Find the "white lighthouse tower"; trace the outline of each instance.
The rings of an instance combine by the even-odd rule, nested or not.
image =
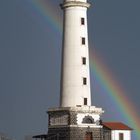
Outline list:
[[[86,0],[63,0],[63,4],[62,2],[61,6],[64,14],[63,19],[63,39],[61,76],[61,81],[60,102],[60,106],[56,108],[49,108],[48,113],[49,117],[48,136],[52,136],[52,135],[56,136],[61,140],[93,140],[91,139],[99,140],[103,140],[103,134],[100,116],[101,116],[103,112],[102,108],[98,108],[94,106],[91,106],[91,98],[90,83],[89,60],[88,34],[87,23],[87,9],[91,6]]]
[[[87,19],[87,8],[89,8],[90,4],[86,2],[88,1],[86,0],[64,0],[63,5],[62,3],[62,8],[64,12],[64,16],[63,37],[63,49],[62,70],[61,95],[61,99],[60,103],[61,107],[73,107],[79,105],[86,105],[90,106],[91,104],[90,80],[89,67],[89,54],[88,49],[89,51],[88,42]]]

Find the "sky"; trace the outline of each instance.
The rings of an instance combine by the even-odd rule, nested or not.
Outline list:
[[[62,1],[60,0],[46,0],[46,8],[52,7],[48,11],[52,11],[52,13],[42,12],[38,5],[34,1],[38,0],[0,0],[0,132],[2,132],[17,140],[23,140],[26,135],[33,135],[45,133],[47,132],[47,109],[51,107],[55,107],[59,105],[60,83],[61,45],[62,47],[62,12],[59,5]],[[140,119],[140,109],[139,111],[140,103],[139,101],[140,97],[139,91],[140,75],[140,36],[140,20],[139,16],[140,10],[139,6],[140,2],[139,0],[116,0],[118,1],[110,0],[89,0],[92,5],[88,12],[89,45],[90,49],[95,51],[109,71],[113,76],[113,80],[119,84],[125,92],[123,93],[133,105]],[[92,101],[93,105],[104,108],[105,112],[102,118],[106,121],[121,121],[129,124],[125,117],[118,108],[118,104],[107,94],[104,93],[100,86],[100,90],[96,88],[96,80],[94,76],[94,73],[91,68],[91,81]],[[132,140],[137,140],[134,133]]]

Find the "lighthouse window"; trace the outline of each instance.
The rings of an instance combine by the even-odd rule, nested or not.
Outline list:
[[[83,80],[83,85],[86,85],[87,83],[87,78],[84,77]]]
[[[87,105],[87,98],[84,98],[84,105]]]
[[[82,64],[85,65],[86,65],[86,57],[82,57]]]
[[[119,140],[124,140],[124,138],[123,133],[119,133]]]
[[[82,37],[82,45],[85,45],[85,39],[86,38]]]
[[[81,18],[81,25],[85,25],[85,19],[83,18]]]

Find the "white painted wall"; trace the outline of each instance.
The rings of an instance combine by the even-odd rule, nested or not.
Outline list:
[[[112,138],[112,140],[119,140],[119,133],[123,133],[124,135],[124,140],[131,140],[131,131],[129,130],[112,130],[111,134]]]
[[[92,117],[96,123],[96,121],[99,121],[100,117],[98,114],[85,113],[81,113],[77,114],[77,124],[80,125],[86,125],[82,123],[84,118],[86,117],[84,116],[92,116]],[[96,125],[94,124],[86,124],[89,125]]]
[[[77,5],[79,6],[74,6],[66,7],[62,10],[64,10],[64,21],[63,42],[63,57],[62,68],[61,89],[61,97],[60,106],[63,107],[72,107],[78,105],[83,105],[84,103],[84,98],[88,98],[88,104],[86,105],[90,106],[91,104],[90,80],[89,67],[89,62],[88,41],[87,20],[87,7],[81,6]],[[86,44],[82,46],[81,40],[82,36],[86,38]],[[86,65],[82,65],[82,57],[86,57]],[[83,85],[83,77],[87,77],[87,85]],[[85,25],[81,25],[81,17],[85,18]],[[78,0],[76,1],[86,2],[86,0]],[[65,0],[65,2],[71,1],[75,1],[73,0]]]

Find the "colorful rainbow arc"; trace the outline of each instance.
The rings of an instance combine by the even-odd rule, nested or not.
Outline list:
[[[111,97],[113,101],[115,101],[120,111],[125,117],[127,121],[135,130],[135,139],[139,140],[140,138],[140,120],[138,115],[133,104],[128,97],[125,96],[125,92],[124,91],[114,79],[110,72],[106,66],[105,63],[102,62],[100,58],[95,51],[92,51],[91,56],[90,62],[91,70],[96,79],[100,84],[102,88],[104,88],[107,94]],[[39,13],[41,17],[42,17],[47,20],[50,24],[50,26],[51,26],[60,32],[62,31],[62,24],[59,17],[55,11],[54,7],[52,5],[49,1],[43,0],[32,0],[30,1],[32,6],[35,10],[35,12]]]
[[[125,97],[124,91],[120,86],[114,79],[111,73],[106,66],[104,62],[99,58],[102,58],[96,55],[98,54],[94,52],[96,51],[92,51],[91,55],[90,53],[91,59],[91,61],[90,65],[93,73],[95,77],[95,79],[97,79],[100,84],[105,91],[106,94],[107,92],[112,99],[112,100],[116,102],[119,109],[124,116],[131,127],[135,129],[138,140],[140,137],[140,120],[138,115],[134,106],[130,100],[126,95]]]
[[[50,24],[50,26],[51,26],[57,30],[59,32],[63,31],[62,30],[62,22],[60,16],[59,17],[56,13],[56,9],[55,11],[54,7],[50,1],[52,0],[27,0],[28,4],[29,5],[30,5],[29,9],[33,11],[31,12],[38,11],[34,13],[32,13],[34,17],[35,14],[37,17],[45,19],[46,22]]]

